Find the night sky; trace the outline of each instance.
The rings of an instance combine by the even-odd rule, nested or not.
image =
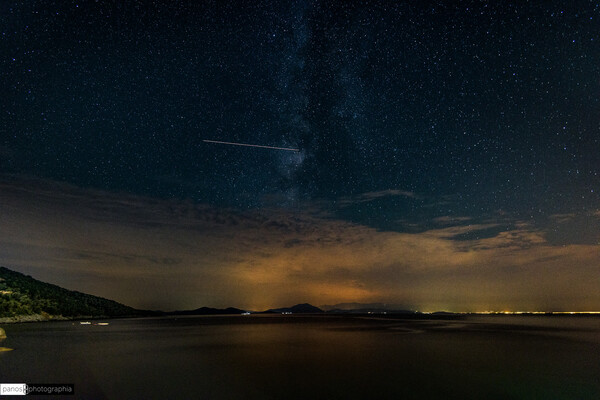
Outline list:
[[[382,302],[419,310],[600,310],[600,3],[592,1],[339,2],[335,1],[54,1],[0,2],[0,264],[65,287],[111,298],[138,307],[170,309],[209,306],[232,306],[258,309],[300,303]],[[295,148],[298,152],[210,143],[206,140]]]

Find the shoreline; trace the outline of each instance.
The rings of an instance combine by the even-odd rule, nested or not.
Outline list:
[[[120,318],[133,318],[139,316],[83,316],[65,317],[61,315],[37,314],[33,314],[29,315],[25,315],[10,317],[4,317],[0,318],[0,324],[34,323],[37,322],[71,321],[86,320],[111,319]]]
[[[468,317],[483,317],[491,320],[504,317],[516,317],[526,319],[533,317],[537,317],[556,318],[556,317],[600,319],[599,313],[570,313],[556,312],[554,313],[454,313],[440,314],[420,313],[416,314],[390,313],[321,313],[317,314],[305,313],[300,313],[289,315],[281,315],[285,317],[315,316],[324,317],[346,317],[363,318],[385,320],[394,320],[398,319],[409,320],[458,320]],[[10,317],[0,317],[0,324],[11,324],[45,322],[74,321],[87,320],[163,317],[224,316],[237,316],[237,314],[171,314],[167,313],[155,315],[132,315],[110,316],[106,315],[94,316],[84,315],[67,317],[60,315],[52,315],[44,313],[40,314],[23,315]],[[280,316],[279,314],[275,314],[253,313],[253,316]]]

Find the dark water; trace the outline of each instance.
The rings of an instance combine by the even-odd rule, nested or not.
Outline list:
[[[66,322],[4,325],[8,338],[0,345],[15,349],[10,352],[0,352],[0,383],[74,383],[76,395],[64,398],[107,399],[306,399],[425,398],[538,399],[600,399],[600,317],[558,317],[508,316],[468,317],[453,319],[405,319],[274,315],[268,316],[196,317],[112,320],[108,327]]]

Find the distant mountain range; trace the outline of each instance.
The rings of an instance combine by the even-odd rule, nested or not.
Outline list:
[[[165,315],[227,315],[242,314],[246,312],[245,310],[237,309],[238,308],[229,307],[225,309],[212,308],[208,307],[203,307],[193,310],[189,310],[166,312],[162,313]]]
[[[188,310],[168,312],[162,313],[165,315],[229,315],[249,313],[256,314],[311,314],[324,313],[324,311],[319,308],[306,303],[302,304],[298,304],[290,307],[271,309],[264,311],[254,311],[250,312],[245,310],[231,307],[223,309],[203,307],[193,310]]]
[[[206,307],[190,310],[184,310],[168,312],[145,310],[139,310],[108,299],[62,288],[58,286],[40,281],[31,277],[4,267],[0,267],[0,322],[38,321],[56,319],[103,318],[149,316],[192,315],[236,315],[249,313],[248,311],[231,307],[223,309]],[[264,311],[251,313],[272,314],[363,314],[371,313],[392,314],[420,314],[415,311],[399,309],[380,303],[342,303],[334,305],[326,305],[319,308],[307,303],[303,303],[288,307],[271,309]]]
[[[168,312],[145,310],[139,310],[108,299],[62,288],[58,286],[40,281],[31,277],[4,267],[0,267],[0,322],[40,321],[44,320],[61,319],[93,318],[183,315],[237,315],[247,313],[247,311],[231,307],[223,309],[206,307],[190,310],[184,310]],[[300,304],[290,307],[266,310],[262,313],[292,313],[296,314],[317,313],[323,313],[323,310],[308,304]]]
[[[311,305],[307,303],[299,304],[294,306],[285,308],[269,309],[263,313],[282,313],[303,314],[308,314],[323,313],[324,311],[317,307]]]

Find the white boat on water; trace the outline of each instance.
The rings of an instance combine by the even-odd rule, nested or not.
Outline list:
[[[83,325],[89,325],[92,323],[88,321],[80,321],[80,324]]]

